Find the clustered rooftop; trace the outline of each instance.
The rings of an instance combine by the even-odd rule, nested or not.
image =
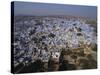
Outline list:
[[[25,17],[19,18],[15,17],[14,30],[14,64],[15,66],[19,64],[20,63],[26,64],[27,63],[34,62],[38,59],[42,60],[44,62],[48,62],[51,57],[58,61],[59,61],[59,59],[62,49],[65,49],[66,51],[70,49],[70,50],[78,48],[84,45],[90,47],[92,47],[95,43],[96,45],[96,32],[93,31],[96,29],[89,24],[86,24],[85,20],[77,19],[70,19],[55,17]],[[90,51],[86,52],[83,52],[88,54],[92,52]]]

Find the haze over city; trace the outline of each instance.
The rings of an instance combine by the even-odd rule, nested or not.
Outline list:
[[[87,17],[92,19],[96,19],[97,17],[97,7],[95,6],[88,6],[74,5],[60,4],[56,4],[42,3],[35,3],[31,2],[33,3],[29,2],[20,2],[16,1],[18,2],[14,2],[14,14],[17,15],[25,15],[40,16],[45,16],[60,15],[70,15],[83,17]]]

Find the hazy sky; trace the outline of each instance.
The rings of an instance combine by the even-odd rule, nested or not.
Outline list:
[[[40,3],[35,3],[31,2],[33,3],[29,2],[16,2],[14,3],[15,9],[14,7],[15,10],[14,11],[15,15],[33,15],[34,17],[34,15],[38,16],[53,15],[70,15],[81,16],[85,16],[91,18],[96,19],[97,15],[97,7],[95,6],[86,6],[74,5],[60,4],[54,4]]]

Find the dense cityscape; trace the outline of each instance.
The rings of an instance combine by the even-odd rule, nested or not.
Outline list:
[[[97,68],[97,26],[87,22],[87,19],[80,18],[74,17],[70,17],[64,16],[66,17],[60,16],[36,16],[15,16],[14,19],[14,44],[13,42],[14,48],[14,63],[15,73],[20,73],[39,72],[58,71],[74,70],[89,69],[93,69]]]

